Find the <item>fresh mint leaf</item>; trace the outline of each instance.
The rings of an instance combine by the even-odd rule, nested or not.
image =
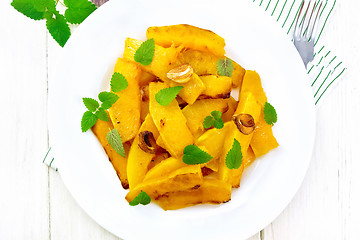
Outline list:
[[[221,111],[215,110],[211,112],[211,116],[206,116],[203,122],[203,127],[206,129],[211,128],[213,126],[218,129],[220,129],[224,127],[224,124],[222,118],[221,120],[222,113],[220,112]]]
[[[215,110],[211,112],[211,114],[214,118],[216,120],[221,119],[222,113],[221,111]]]
[[[277,114],[275,109],[270,103],[266,102],[264,106],[264,111],[263,109],[264,114],[264,118],[267,124],[272,125],[277,122]]]
[[[79,24],[83,22],[89,15],[97,9],[97,7],[91,2],[87,0],[64,0],[64,4],[65,4],[67,8],[65,12],[65,17],[68,22],[74,24]]]
[[[44,18],[45,8],[46,7],[39,4],[43,1],[39,2],[37,1],[39,0],[14,0],[11,2],[11,6],[12,6],[18,11],[28,17],[34,20],[40,20]]]
[[[222,129],[224,127],[224,123],[222,119],[220,118],[221,119],[216,119],[213,124],[214,127],[218,129]]]
[[[185,147],[183,151],[184,155],[183,156],[183,162],[190,165],[206,163],[212,159],[213,157],[209,154],[198,147],[194,145],[189,145]]]
[[[145,66],[149,65],[152,62],[155,51],[155,44],[154,39],[149,39],[141,44],[140,46],[136,51],[134,56],[134,60],[139,63]]]
[[[107,111],[101,108],[99,108],[95,113],[95,114],[97,117],[99,119],[103,121],[107,121],[107,122],[109,121],[109,117],[107,112],[105,112]]]
[[[131,206],[135,206],[139,204],[146,205],[150,203],[151,202],[151,198],[150,197],[146,192],[142,191],[128,204]]]
[[[232,76],[233,68],[233,63],[231,59],[225,58],[227,59],[219,59],[217,62],[217,70],[219,75],[221,76],[225,76],[230,77]]]
[[[120,156],[125,157],[125,151],[122,142],[122,140],[117,130],[115,128],[107,133],[107,137],[106,137],[108,142],[111,146]]]
[[[175,86],[177,87],[172,87],[163,89],[159,91],[159,92],[155,94],[155,98],[158,103],[163,106],[168,106],[176,97],[179,92],[183,87],[184,86]]]
[[[97,119],[96,115],[91,112],[92,111],[88,111],[84,113],[81,122],[81,128],[82,132],[86,132],[88,130],[97,123]]]
[[[70,29],[63,15],[56,11],[54,14],[51,14],[47,15],[47,19],[46,24],[48,30],[51,35],[58,43],[63,48],[65,44],[69,38],[71,34]]]
[[[111,86],[111,91],[115,92],[119,92],[127,88],[128,87],[128,83],[124,75],[120,74],[122,73],[115,72],[112,76],[110,84]]]
[[[239,142],[235,139],[234,140],[233,145],[232,147],[227,154],[225,159],[225,163],[228,169],[238,169],[241,165],[242,161],[242,157],[241,146]]]
[[[109,92],[103,91],[105,92],[100,92],[98,96],[99,100],[102,102],[101,107],[101,108],[105,109],[109,109],[118,99],[119,98],[116,94]]]
[[[94,112],[99,108],[99,104],[98,101],[94,100],[96,99],[88,98],[83,98],[83,102],[86,107],[89,111]]]
[[[203,122],[203,125],[204,129],[207,129],[212,127],[215,121],[213,117],[211,116],[206,116]]]

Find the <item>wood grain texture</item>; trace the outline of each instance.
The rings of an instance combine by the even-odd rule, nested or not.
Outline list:
[[[0,1],[0,99],[2,103],[0,129],[2,136],[0,143],[0,188],[3,193],[0,199],[0,239],[26,239],[30,240],[45,239],[89,239],[112,240],[119,239],[104,229],[87,216],[70,195],[56,172],[40,164],[48,146],[47,121],[47,87],[52,78],[58,57],[62,50],[46,32],[45,22],[33,22],[11,8],[10,0]],[[358,39],[360,39],[358,11],[360,4],[357,0],[339,1],[323,35],[330,49],[335,49],[349,69],[344,77],[317,108],[317,135],[313,155],[309,169],[302,185],[292,201],[279,217],[263,230],[247,240],[283,240],[342,239],[351,240],[360,238],[360,160],[359,142],[360,130],[357,123],[360,117],[360,68],[356,65],[360,63]]]

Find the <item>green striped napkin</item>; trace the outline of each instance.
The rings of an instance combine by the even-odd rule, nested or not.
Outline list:
[[[314,101],[317,105],[323,97],[325,93],[329,92],[329,87],[334,86],[334,82],[343,74],[346,69],[343,63],[332,50],[329,50],[321,40],[321,36],[332,12],[336,4],[336,0],[323,0],[317,2],[316,8],[320,6],[320,2],[323,2],[321,11],[320,10],[318,23],[316,29],[315,52],[314,60],[308,64],[307,68],[310,81],[314,94]],[[306,7],[310,0],[254,0],[250,0],[264,10],[267,14],[271,15],[274,19],[286,33],[289,37],[289,40],[292,40],[293,31],[296,18],[302,3],[304,1]],[[50,148],[49,149],[43,161],[43,162],[57,171],[58,169]],[[106,2],[106,0],[99,0],[96,2]]]
[[[334,86],[334,82],[343,74],[346,69],[343,63],[332,50],[328,49],[321,39],[322,34],[332,12],[333,12],[336,2],[336,0],[290,0],[249,0],[252,1],[265,11],[267,14],[271,15],[274,19],[286,33],[292,41],[293,32],[297,14],[298,15],[302,2],[304,2],[304,9],[308,4],[311,1],[311,7],[316,1],[316,10],[321,6],[318,22],[315,30],[315,39],[314,60],[308,64],[307,68],[311,86],[314,93],[315,104],[317,105],[323,97],[325,93],[329,92],[329,87]]]

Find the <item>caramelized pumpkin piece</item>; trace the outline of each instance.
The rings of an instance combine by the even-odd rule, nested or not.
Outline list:
[[[140,137],[140,133],[147,131],[152,133],[155,139],[158,138],[159,134],[157,129],[153,122],[152,117],[151,119],[150,113],[145,119],[145,120],[141,126],[138,133],[135,138],[131,146],[128,157],[127,171],[129,186],[130,189],[132,189],[142,182],[148,169],[149,164],[155,155],[154,153],[147,152],[142,149],[139,145],[141,140]]]
[[[171,87],[178,86],[183,86],[183,89],[181,89],[178,95],[186,102],[189,104],[193,104],[200,95],[205,91],[206,87],[202,80],[201,80],[197,74],[193,73],[191,79],[187,82],[182,84],[171,81],[169,83]]]
[[[183,48],[182,46],[178,47],[172,46],[168,48],[165,48],[155,44],[155,50],[153,59],[150,65],[145,66],[138,64],[141,68],[148,72],[165,81],[170,81],[167,76],[167,73],[172,69],[180,65],[177,60],[178,57]],[[126,38],[125,43],[125,48],[123,58],[130,61],[134,61],[134,56],[136,51],[140,46],[144,42],[139,40],[128,38]]]
[[[117,153],[111,146],[108,142],[106,137],[107,137],[108,132],[112,130],[113,129],[113,125],[110,120],[108,122],[100,120],[97,120],[96,124],[92,127],[92,130],[95,135],[103,147],[119,178],[124,189],[128,189],[129,187],[127,176],[127,158],[129,151],[130,147],[130,143],[124,143],[125,157],[126,158],[124,158]]]
[[[163,195],[157,198],[157,201],[161,207],[165,210],[174,210],[182,208],[191,206],[196,204],[205,203],[217,204],[227,202],[231,200],[231,185],[220,180],[212,178],[204,178],[204,180],[200,187],[196,189],[186,190],[188,191],[171,192]]]
[[[209,168],[214,171],[218,171],[219,167],[219,158],[221,154],[222,153],[224,140],[227,133],[227,130],[228,124],[225,128],[225,126],[221,129],[217,129],[215,128],[208,130],[198,138],[195,142],[197,146],[206,148],[208,153],[214,158],[209,161],[204,165],[208,168]]]
[[[158,178],[150,179],[148,181],[144,181],[133,189],[131,189],[126,196],[126,201],[130,202],[142,191],[146,192],[153,199],[158,197],[169,192],[183,191],[198,187],[202,184],[203,180],[201,169],[199,165],[190,165],[176,170],[166,176]]]
[[[225,162],[226,156],[228,152],[232,147],[235,138],[240,143],[243,159],[246,159],[247,155],[247,151],[249,147],[253,134],[253,132],[247,135],[241,133],[237,127],[234,122],[226,122],[224,128],[227,124],[228,132],[225,138],[224,147],[224,151],[220,159],[219,173],[220,179],[231,184],[232,186],[236,188],[240,186],[240,181],[244,167],[243,161],[241,165],[238,169],[231,169],[227,168]],[[255,126],[258,123],[260,115],[261,110],[261,106],[257,102],[254,96],[250,92],[242,95],[237,109],[234,115],[243,114],[247,114],[251,115],[255,122]]]
[[[238,104],[238,103],[234,98],[230,96],[230,98],[226,99],[227,104],[228,108],[227,111],[226,111],[222,114],[222,118],[224,122],[231,121],[232,121],[233,116],[237,108]]]
[[[205,117],[210,115],[212,111],[216,110],[222,112],[226,111],[227,107],[227,101],[223,99],[203,99],[195,102],[194,104],[186,106],[182,111],[187,120],[187,125],[194,136],[196,137],[202,134],[204,130],[203,123]]]
[[[153,38],[156,44],[158,44],[164,47],[168,47],[174,44],[177,46],[183,45],[186,48],[198,50],[211,53],[217,56],[223,56],[225,53],[224,46],[225,48],[225,40],[221,37],[213,32],[209,30],[202,29],[194,26],[183,24],[166,26],[156,27],[148,27],[146,34],[148,39]]]
[[[266,123],[264,119],[264,114],[262,110],[260,117],[259,123],[256,125],[252,140],[251,141],[251,146],[253,150],[256,157],[259,157],[266,154],[267,153],[271,150],[279,146],[279,145],[276,139],[273,134],[272,130],[272,126]]]
[[[217,68],[217,62],[220,58],[210,53],[193,50],[188,50],[183,52],[179,56],[179,61],[183,64],[189,64],[193,67],[194,72],[200,76],[205,75],[218,75]],[[232,78],[232,83],[234,88],[241,86],[245,72],[245,69],[243,68],[237,63],[233,60],[233,70],[231,78]]]
[[[206,75],[204,76],[200,76],[200,78],[203,82],[205,86],[205,90],[203,93],[204,96],[211,98],[221,98],[225,99],[230,97],[232,82],[232,81],[230,77],[213,75]]]
[[[239,98],[240,97],[241,99],[241,95],[246,93],[247,92],[251,92],[254,96],[255,98],[261,106],[264,106],[265,102],[267,102],[267,98],[264,91],[262,86],[260,77],[257,72],[249,70],[246,70],[242,84],[240,94]]]
[[[167,176],[168,175],[172,172],[180,168],[187,166],[181,159],[174,158],[173,156],[162,161],[154,167],[153,168],[149,170],[144,179],[144,181],[148,181],[149,180]]]
[[[121,137],[123,142],[129,141],[134,138],[138,131],[141,123],[140,116],[140,92],[138,82],[141,75],[141,69],[135,63],[119,58],[115,66],[114,72],[120,73],[125,76],[128,83],[127,88],[121,91],[116,93],[119,97],[116,103],[115,102],[109,110],[110,117],[115,129],[117,129]]]
[[[175,98],[168,106],[162,106],[156,101],[155,96],[159,91],[167,87],[167,85],[158,81],[157,83],[150,83],[149,87],[150,91],[150,113],[157,128],[159,132],[166,150],[174,157],[179,157],[183,154],[183,149],[194,142],[193,136],[190,131],[186,124],[186,119],[183,114]]]

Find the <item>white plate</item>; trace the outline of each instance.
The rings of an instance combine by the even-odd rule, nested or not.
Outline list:
[[[315,113],[311,89],[308,85],[307,76],[302,62],[291,42],[287,38],[269,16],[249,1],[216,1],[188,0],[171,3],[165,0],[137,1],[129,1],[122,0],[108,2],[93,14],[80,25],[63,50],[64,55],[60,63],[57,76],[50,85],[49,116],[50,124],[50,138],[59,166],[60,173],[65,184],[78,203],[92,218],[109,231],[124,239],[241,239],[248,238],[263,228],[278,216],[290,201],[298,189],[305,175],[311,156],[315,134]],[[150,26],[185,23],[212,30],[224,38],[227,44],[226,51],[228,56],[234,59],[247,69],[255,69],[262,78],[264,88],[269,100],[277,110],[279,119],[274,128],[274,133],[280,145],[277,149],[256,161],[244,174],[240,188],[233,191],[232,200],[226,204],[197,206],[174,211],[164,211],[155,203],[145,206],[130,207],[124,198],[127,192],[122,187],[101,146],[91,132],[81,133],[80,121],[85,108],[82,102],[82,97],[97,97],[99,90],[107,84],[117,58],[122,55],[125,37],[145,39],[146,28]]]

